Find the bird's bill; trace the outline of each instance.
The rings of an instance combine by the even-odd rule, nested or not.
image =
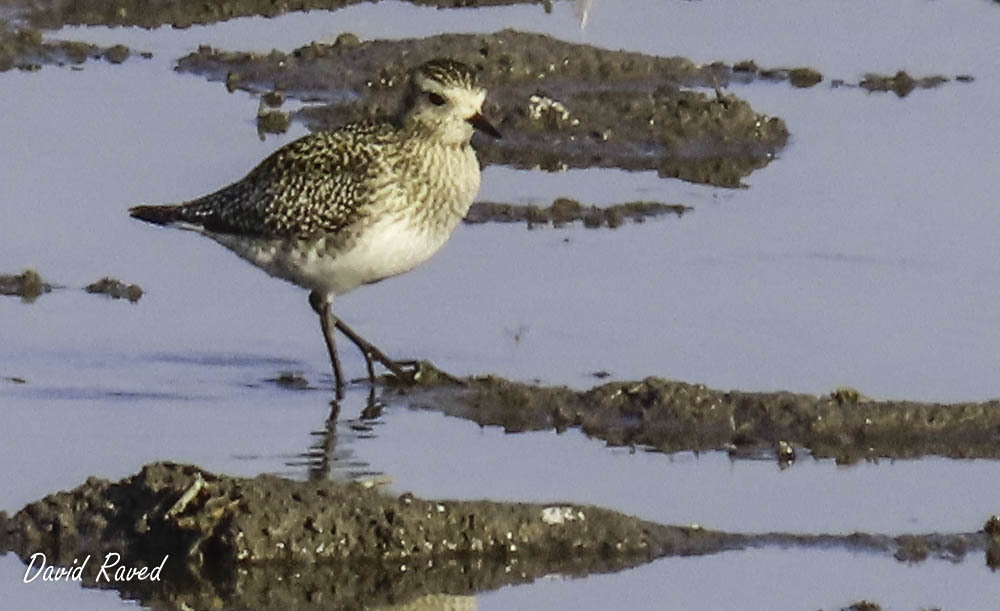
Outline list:
[[[498,129],[494,126],[480,113],[477,113],[466,120],[474,127],[474,128],[495,138],[500,139],[502,136]]]

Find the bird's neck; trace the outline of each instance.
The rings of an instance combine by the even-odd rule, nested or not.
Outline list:
[[[473,131],[472,126],[461,123],[432,124],[409,117],[404,117],[401,126],[401,134],[403,141],[418,144],[426,144],[434,146],[461,148],[469,146]]]
[[[424,201],[423,213],[447,219],[450,227],[464,216],[478,189],[480,180],[480,168],[475,154],[468,142],[446,143],[424,138],[413,138],[402,141],[406,154],[398,156],[395,174],[406,178],[402,182],[416,190],[408,196],[407,201]]]

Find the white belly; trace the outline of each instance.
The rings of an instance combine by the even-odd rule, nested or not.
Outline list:
[[[250,238],[211,233],[211,237],[237,254],[272,275],[309,289],[326,293],[343,294],[363,285],[406,272],[427,260],[444,244],[452,231],[422,231],[393,217],[385,217],[365,228],[348,250],[338,251],[329,246],[334,242],[323,238],[316,240],[285,240]]]
[[[321,287],[336,294],[342,294],[364,284],[371,283],[406,272],[426,261],[439,250],[449,236],[450,232],[418,230],[411,224],[391,218],[384,218],[365,230],[351,249],[331,257],[319,255],[313,257],[307,266],[312,276],[316,277]]]

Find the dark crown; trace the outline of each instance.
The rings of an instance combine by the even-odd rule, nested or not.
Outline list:
[[[454,60],[443,58],[437,58],[428,61],[421,65],[417,70],[419,74],[428,79],[436,81],[447,86],[458,86],[473,89],[476,85],[476,73],[468,65]]]

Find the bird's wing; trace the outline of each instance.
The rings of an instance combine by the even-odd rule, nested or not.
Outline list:
[[[334,132],[318,132],[299,139],[280,148],[254,168],[245,178],[218,191],[186,203],[180,208],[181,220],[211,232],[270,237],[304,236],[326,231],[335,231],[352,223],[366,203],[372,200],[379,173],[386,171],[379,149],[379,141],[390,136],[386,128],[378,125],[353,124]]]

